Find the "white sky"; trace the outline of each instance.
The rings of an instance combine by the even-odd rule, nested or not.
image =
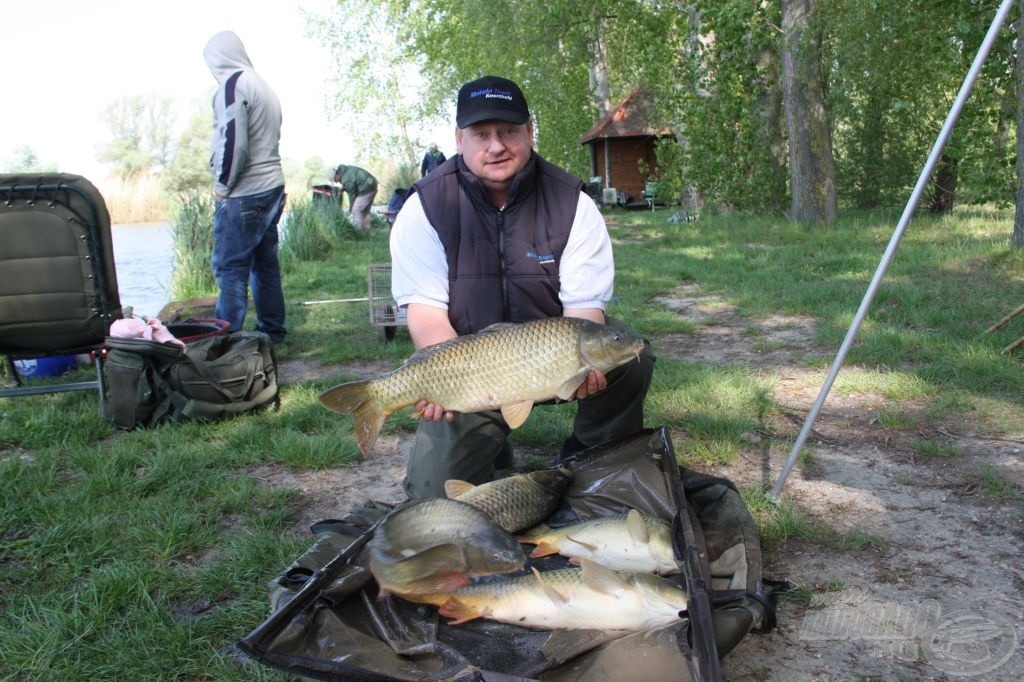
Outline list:
[[[42,163],[56,164],[58,170],[96,179],[106,176],[108,167],[96,161],[97,149],[110,140],[109,130],[102,120],[102,112],[119,97],[152,94],[173,99],[176,125],[184,125],[198,101],[208,107],[215,83],[201,53],[208,39],[223,29],[237,32],[257,70],[278,94],[283,108],[282,156],[301,161],[317,155],[329,164],[353,161],[353,143],[343,123],[329,121],[325,104],[329,89],[330,56],[316,38],[307,38],[300,7],[319,15],[328,15],[334,4],[328,0],[171,0],[166,2],[105,0],[51,0],[31,2],[4,2],[0,24],[0,163],[9,160],[20,146],[28,145]]]

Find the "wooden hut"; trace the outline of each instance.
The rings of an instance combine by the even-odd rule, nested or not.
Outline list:
[[[646,181],[657,178],[657,162],[655,152],[655,141],[661,137],[671,136],[671,129],[655,129],[650,122],[650,114],[653,110],[652,94],[641,84],[589,130],[580,140],[580,144],[589,145],[591,174],[594,179],[600,177],[602,189],[614,188],[618,192],[626,192],[632,205],[646,205],[643,197]]]

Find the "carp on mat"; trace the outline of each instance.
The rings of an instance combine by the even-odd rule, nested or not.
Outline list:
[[[470,578],[511,572],[521,569],[526,563],[525,553],[512,535],[500,527],[482,511],[463,502],[441,498],[417,501],[394,510],[385,517],[366,546],[370,570],[380,587],[380,598],[391,592],[417,602],[417,595],[447,592],[469,585]]]
[[[343,414],[354,413],[356,437],[363,456],[367,456],[386,418],[397,410],[424,400],[455,412],[474,412],[499,409],[510,428],[517,428],[527,419],[535,403],[557,398],[569,401],[590,370],[607,372],[638,357],[644,346],[643,339],[633,332],[615,325],[604,325],[574,317],[553,317],[518,324],[504,323],[493,325],[476,334],[467,335],[420,349],[400,368],[372,379],[349,382],[330,388],[320,396],[320,402],[330,410]]]
[[[448,625],[456,625],[481,617],[491,620],[541,630],[566,629],[596,629],[642,631],[656,628],[678,621],[687,607],[687,593],[669,579],[645,573],[617,573],[584,558],[581,568],[568,568],[542,572],[533,569],[533,575],[526,575],[469,586],[447,595],[434,595],[423,601],[439,606],[440,615],[453,619]]]
[[[675,574],[680,570],[675,558],[671,535],[671,525],[665,521],[631,509],[628,513],[604,517],[562,527],[554,528],[542,524],[517,537],[518,541],[536,545],[529,557],[536,558],[557,553],[570,559],[570,563],[578,564],[582,558],[589,558],[610,569],[649,572],[665,575]]]
[[[572,481],[572,472],[562,467],[514,475],[477,485],[464,481],[452,479],[445,482],[446,496],[469,504],[482,510],[506,530],[515,533],[534,526],[550,516],[558,505]]]

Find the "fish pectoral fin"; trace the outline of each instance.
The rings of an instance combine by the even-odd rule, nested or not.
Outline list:
[[[444,487],[446,495],[450,500],[460,496],[476,487],[474,484],[465,481],[454,479],[450,479],[445,482]]]
[[[582,570],[581,579],[584,584],[595,591],[612,596],[616,596],[630,589],[629,584],[615,572],[587,558],[582,558],[580,563]]]
[[[470,621],[485,615],[482,610],[471,606],[459,600],[455,597],[449,597],[439,608],[439,614],[444,617],[455,619],[447,622],[447,625],[456,625]]]
[[[518,536],[516,539],[521,542],[527,542],[535,545],[535,539],[549,533],[551,529],[546,523],[540,523],[539,524],[527,530]]]
[[[648,529],[641,513],[635,509],[630,509],[626,517],[628,531],[630,536],[635,542],[643,544],[648,544],[650,540],[650,535]]]
[[[582,369],[562,383],[556,390],[556,395],[559,399],[567,401],[572,399],[580,385],[584,380],[589,370],[587,367],[583,367]]]
[[[530,558],[537,558],[552,555],[558,553],[558,548],[553,544],[546,542],[539,542],[530,554]]]
[[[571,535],[567,535],[566,539],[580,546],[589,551],[594,552],[598,550],[599,546],[593,543],[588,542],[580,540],[576,538]]]
[[[501,413],[506,422],[511,429],[517,428],[524,423],[531,413],[535,401],[529,400],[501,405]]]
[[[530,567],[541,586],[542,591],[553,604],[560,606],[568,603],[568,599],[544,579],[541,572],[534,567]]]
[[[451,543],[438,545],[391,563],[388,573],[396,579],[392,583],[408,583],[421,581],[439,575],[452,573],[451,567],[461,565],[461,550],[455,545]]]

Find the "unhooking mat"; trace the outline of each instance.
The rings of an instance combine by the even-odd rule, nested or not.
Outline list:
[[[269,666],[305,677],[330,680],[441,680],[507,682],[514,680],[616,682],[637,678],[703,682],[722,679],[720,660],[749,633],[774,627],[774,583],[762,580],[761,552],[756,529],[745,504],[731,482],[678,467],[667,429],[648,430],[583,451],[566,463],[574,472],[574,482],[547,524],[557,526],[636,509],[672,522],[674,548],[683,572],[674,578],[689,594],[688,610],[678,622],[653,631],[626,634],[614,631],[574,630],[539,631],[480,619],[453,626],[439,618],[435,607],[410,602],[391,596],[377,602],[377,585],[359,554],[391,507],[370,503],[339,520],[323,521],[313,526],[316,542],[269,585],[271,616],[237,644],[244,653]],[[566,559],[557,556],[531,560],[541,571],[567,566]]]

